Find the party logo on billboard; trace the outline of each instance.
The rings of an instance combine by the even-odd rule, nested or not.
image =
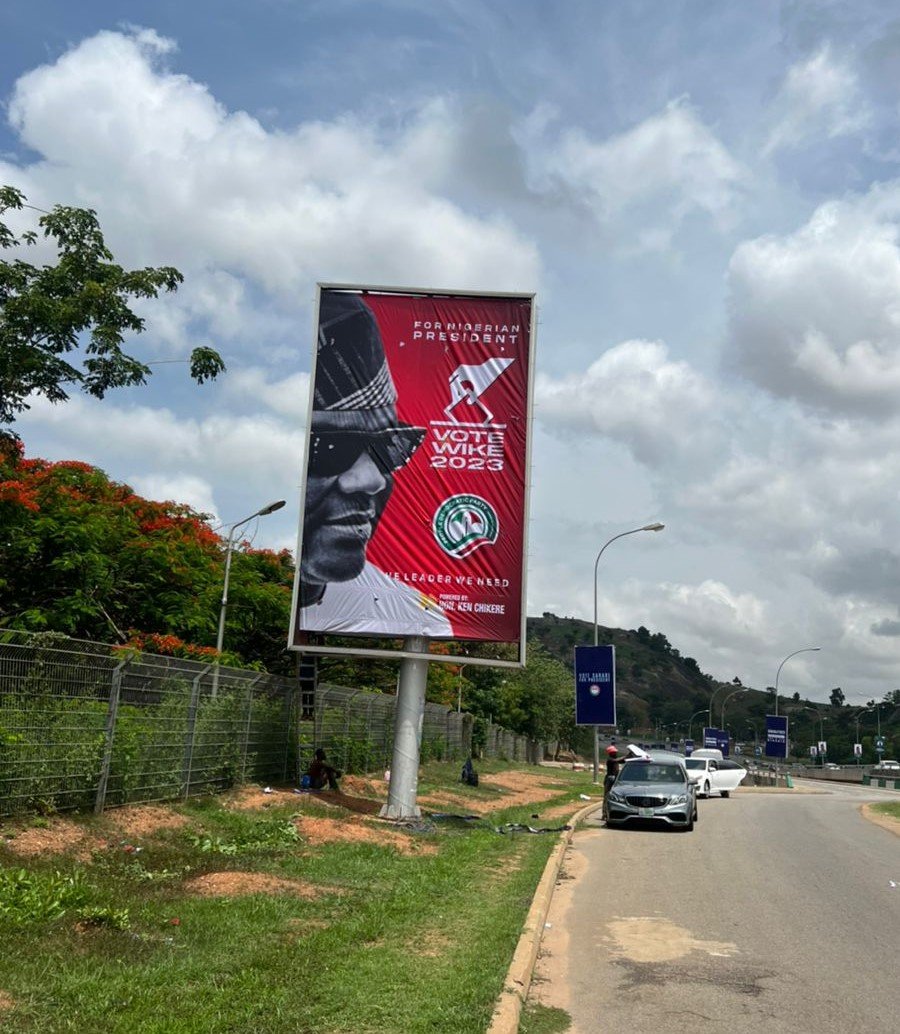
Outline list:
[[[493,507],[481,497],[470,494],[462,494],[445,499],[434,514],[432,525],[435,540],[445,553],[457,559],[463,559],[483,546],[495,544],[499,535],[499,519]]]

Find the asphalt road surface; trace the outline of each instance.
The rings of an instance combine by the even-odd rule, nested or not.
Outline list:
[[[898,1034],[900,1030],[900,835],[862,817],[863,803],[900,799],[900,792],[798,780],[795,792],[740,790],[727,799],[700,799],[698,823],[692,833],[646,828],[605,829],[597,812],[572,840],[552,902],[529,998],[567,1010],[572,1018],[571,1034],[598,1034],[625,1030],[640,1034],[668,1031],[785,1034]]]

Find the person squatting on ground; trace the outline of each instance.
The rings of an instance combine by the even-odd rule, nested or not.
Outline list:
[[[341,771],[327,763],[325,751],[319,747],[315,752],[314,757],[309,766],[308,772],[311,789],[324,789],[326,783],[331,790],[339,790],[338,780],[342,775]]]

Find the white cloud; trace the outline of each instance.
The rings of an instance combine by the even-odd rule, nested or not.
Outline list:
[[[830,45],[825,44],[809,58],[792,66],[788,71],[772,107],[773,127],[764,148],[764,153],[770,154],[780,149],[798,148],[815,137],[833,138],[858,132],[866,127],[869,121],[869,113],[860,92],[857,75],[849,64],[834,57]]]
[[[698,447],[709,447],[715,401],[714,387],[685,362],[672,360],[663,342],[635,340],[624,342],[608,350],[585,371],[557,379],[539,373],[536,380],[536,410],[538,418],[550,429],[606,436],[624,443],[641,462],[654,466],[685,453],[696,455]]]
[[[318,279],[456,287],[534,290],[540,275],[536,248],[497,214],[472,215],[427,188],[414,161],[418,141],[434,132],[447,110],[427,104],[411,128],[380,136],[376,128],[350,115],[332,122],[306,122],[291,132],[269,132],[245,112],[227,112],[203,85],[165,68],[173,47],[153,33],[124,34],[104,31],[74,47],[54,63],[20,77],[9,107],[11,121],[25,143],[46,159],[21,171],[16,179],[41,197],[96,206],[117,254],[130,255],[132,261],[166,261],[187,269],[217,266],[248,277],[267,290],[292,299]]]
[[[775,396],[794,397],[806,404],[839,413],[873,417],[900,411],[900,256],[897,231],[900,220],[900,182],[895,181],[860,198],[829,202],[819,207],[805,226],[785,236],[768,235],[739,245],[729,267],[731,355],[743,373]]]
[[[274,487],[295,494],[299,482],[304,436],[300,429],[263,415],[239,416],[220,412],[198,419],[180,417],[170,410],[145,406],[121,407],[109,399],[100,402],[75,395],[66,404],[54,406],[39,399],[18,426],[31,454],[42,450],[31,445],[32,439],[53,437],[56,449],[69,457],[77,457],[107,470],[116,469],[116,478],[133,483],[141,477],[145,484],[160,485],[178,483],[222,485],[227,493],[233,485],[243,493],[253,492],[268,496]],[[204,508],[216,513],[224,512],[220,498],[204,500]]]
[[[587,208],[599,225],[612,228],[628,225],[627,247],[655,249],[665,247],[680,222],[691,213],[701,211],[724,223],[731,219],[747,173],[684,99],[671,102],[660,112],[624,132],[601,141],[592,140],[580,127],[565,127],[552,134],[553,111],[540,107],[520,126],[517,136],[528,158],[531,186],[539,192],[559,192]]]
[[[244,401],[251,404],[262,404],[280,416],[292,418],[292,422],[298,429],[305,425],[308,413],[309,395],[309,374],[297,373],[277,381],[268,380],[265,370],[250,368],[233,371],[222,384],[223,394],[233,401]]]
[[[131,485],[137,494],[144,498],[160,501],[172,501],[188,505],[200,513],[215,514],[214,492],[209,482],[205,479],[191,475],[169,475],[162,472],[148,475],[137,474],[131,478]]]

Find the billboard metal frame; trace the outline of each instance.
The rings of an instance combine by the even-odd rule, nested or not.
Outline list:
[[[533,412],[537,319],[534,292],[456,290],[324,282],[317,282],[313,315],[313,355],[310,377],[299,506],[299,518],[296,556],[298,565],[293,587],[289,634],[287,648],[302,653],[331,656],[353,656],[382,660],[399,659],[425,660],[451,664],[521,669],[526,664],[527,610],[527,568],[533,436]],[[528,373],[525,405],[526,433],[523,496],[520,619],[518,657],[515,661],[460,655],[437,654],[406,649],[387,649],[303,644],[294,642],[299,600],[299,567],[303,537],[309,452],[309,439],[312,420],[316,366],[316,349],[321,299],[324,290],[356,292],[362,295],[408,295],[426,298],[474,298],[520,300],[531,302],[528,350]],[[344,637],[349,634],[316,632],[316,637],[332,634]],[[483,643],[489,648],[491,640],[465,640],[474,643]],[[362,636],[367,639],[380,638],[373,633]]]

